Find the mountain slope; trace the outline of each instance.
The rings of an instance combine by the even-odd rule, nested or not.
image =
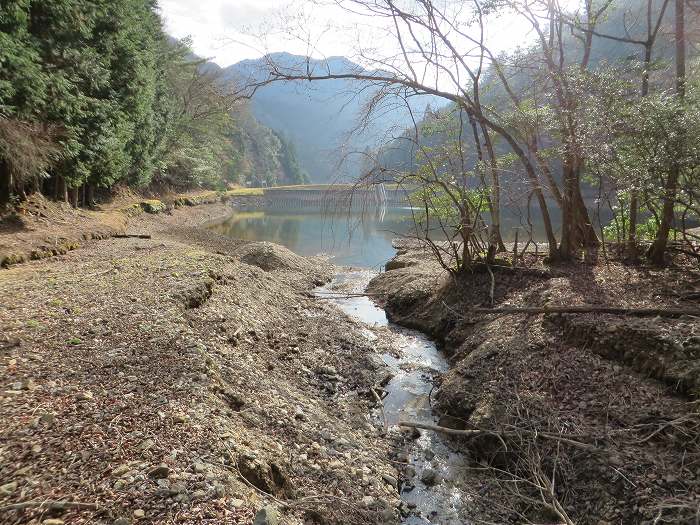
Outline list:
[[[300,164],[314,182],[327,182],[358,175],[362,161],[362,152],[368,148],[374,149],[386,141],[387,137],[398,136],[412,122],[410,113],[399,98],[386,102],[379,118],[367,124],[361,132],[356,132],[365,106],[377,92],[377,88],[366,83],[350,80],[329,80],[313,82],[298,81],[290,82],[275,82],[258,90],[251,102],[253,114],[263,124],[284,134],[296,147]],[[223,70],[223,78],[229,81],[241,83],[266,78],[265,68],[268,60],[285,68],[306,70],[306,58],[286,53],[276,53],[260,59],[242,61]],[[325,60],[310,59],[309,66],[317,72],[328,71],[334,73],[364,70],[344,57],[332,57]],[[411,109],[421,117],[427,105],[440,105],[439,99],[429,96],[412,98]]]

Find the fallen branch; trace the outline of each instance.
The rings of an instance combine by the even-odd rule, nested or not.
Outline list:
[[[497,431],[481,429],[473,429],[461,430],[435,425],[402,421],[397,424],[401,427],[423,429],[453,435],[467,437],[474,437],[480,435],[491,435],[500,439],[502,443],[504,437],[521,437],[524,435],[530,435],[535,438],[539,438],[557,441],[574,447],[593,452],[600,452],[598,447],[572,439],[563,435],[558,434],[520,429],[509,431]]]
[[[384,409],[384,405],[383,401],[375,389],[371,387],[371,392],[379,405],[381,415],[383,422],[383,430],[385,434],[388,429],[388,423]]]
[[[0,507],[0,512],[6,512],[14,510],[22,510],[31,508],[35,508],[45,510],[62,510],[67,509],[90,510],[98,510],[99,506],[93,503],[88,503],[67,501],[42,500],[44,501],[29,501],[12,504],[6,506]]]
[[[628,308],[605,306],[598,306],[584,305],[582,306],[562,306],[540,307],[511,307],[489,308],[470,308],[466,310],[469,313],[489,314],[493,315],[508,314],[568,314],[601,313],[636,316],[645,316],[678,317],[683,315],[700,316],[700,309],[654,308]]]
[[[113,237],[116,238],[130,238],[147,239],[151,239],[151,235],[149,234],[114,234]]]

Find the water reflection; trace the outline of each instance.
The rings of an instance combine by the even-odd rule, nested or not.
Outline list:
[[[366,267],[376,267],[383,264],[393,256],[392,239],[409,233],[413,225],[411,218],[411,211],[407,209],[377,209],[363,214],[359,212],[333,213],[320,210],[287,210],[271,209],[254,211],[236,211],[224,221],[211,225],[211,229],[221,234],[235,238],[254,241],[268,241],[280,244],[301,255],[311,255],[326,254],[332,255],[334,264]]]

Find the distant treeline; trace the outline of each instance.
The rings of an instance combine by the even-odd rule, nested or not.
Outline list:
[[[242,103],[234,99],[214,68],[192,55],[187,41],[175,41],[166,35],[154,0],[113,0],[107,1],[67,0],[5,0],[0,7],[0,205],[37,190],[76,205],[92,203],[97,189],[107,189],[119,183],[135,186],[162,185],[179,188],[200,186],[214,188],[233,183],[300,183],[307,177],[297,165],[293,146],[253,120]]]

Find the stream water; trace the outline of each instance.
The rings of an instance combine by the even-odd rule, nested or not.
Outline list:
[[[430,399],[435,376],[447,369],[448,363],[431,340],[419,332],[403,328],[388,321],[386,313],[366,297],[332,296],[339,293],[361,293],[382,264],[395,254],[390,241],[408,227],[409,212],[405,210],[392,210],[387,214],[365,217],[359,223],[347,216],[334,218],[322,213],[284,213],[276,210],[270,213],[263,211],[237,213],[227,220],[211,226],[215,231],[237,238],[277,242],[302,255],[327,254],[337,266],[352,267],[335,275],[332,281],[317,289],[316,293],[327,298],[350,316],[366,325],[387,327],[399,349],[398,357],[388,353],[381,355],[393,376],[385,388],[383,412],[388,425],[392,426],[403,420],[425,423],[437,423],[437,417],[432,411]],[[457,478],[464,460],[441,436],[431,432],[423,432],[408,451],[408,469],[416,473],[402,486],[401,495],[405,512],[403,523],[407,525],[456,525],[464,523],[458,513],[465,503]],[[364,334],[371,339],[376,337],[370,329]]]

